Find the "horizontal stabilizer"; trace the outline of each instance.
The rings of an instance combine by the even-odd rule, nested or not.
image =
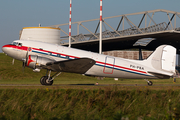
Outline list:
[[[92,59],[88,58],[80,58],[78,59],[69,60],[61,61],[50,62],[46,64],[48,69],[51,69],[55,71],[67,72],[78,73],[83,74],[87,72],[96,62]]]
[[[148,73],[152,74],[157,77],[161,79],[168,79],[172,76],[170,75],[159,73],[152,72],[148,71]]]

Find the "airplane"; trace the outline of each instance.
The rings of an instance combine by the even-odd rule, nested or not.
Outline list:
[[[14,59],[19,60],[23,62],[23,67],[27,67],[32,68],[34,72],[38,72],[42,69],[46,69],[47,71],[46,75],[40,78],[40,83],[43,85],[52,85],[55,78],[62,72],[78,73],[90,76],[108,77],[115,78],[141,79],[146,80],[149,86],[153,85],[152,81],[147,80],[156,78],[165,79],[172,77],[175,73],[176,54],[176,50],[173,46],[167,45],[162,45],[157,48],[147,59],[141,60],[133,60],[110,56],[82,50],[63,46],[56,44],[47,43],[38,41],[28,40],[16,40],[9,44],[2,46],[2,51],[6,54]],[[57,72],[51,76],[51,71]]]

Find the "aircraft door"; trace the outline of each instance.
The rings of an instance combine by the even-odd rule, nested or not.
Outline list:
[[[103,73],[108,74],[113,74],[114,66],[115,62],[115,58],[111,57],[108,57],[108,55],[105,59],[105,63]]]

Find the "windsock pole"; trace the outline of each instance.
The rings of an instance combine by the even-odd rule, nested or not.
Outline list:
[[[100,0],[100,35],[99,39],[100,37],[99,44],[99,54],[102,54],[102,0]]]
[[[72,0],[70,0],[70,8],[69,21],[69,47],[71,47],[71,10],[72,4]]]

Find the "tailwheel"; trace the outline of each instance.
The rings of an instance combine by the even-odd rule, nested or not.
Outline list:
[[[152,87],[153,83],[152,81],[148,81],[148,79],[143,79],[148,82],[147,83],[150,87],[151,85]]]
[[[152,81],[148,81],[148,85],[151,86],[153,85],[153,82]]]
[[[53,83],[52,77],[49,78],[48,76],[43,76],[42,78],[41,76],[40,83],[43,85],[52,85]]]

